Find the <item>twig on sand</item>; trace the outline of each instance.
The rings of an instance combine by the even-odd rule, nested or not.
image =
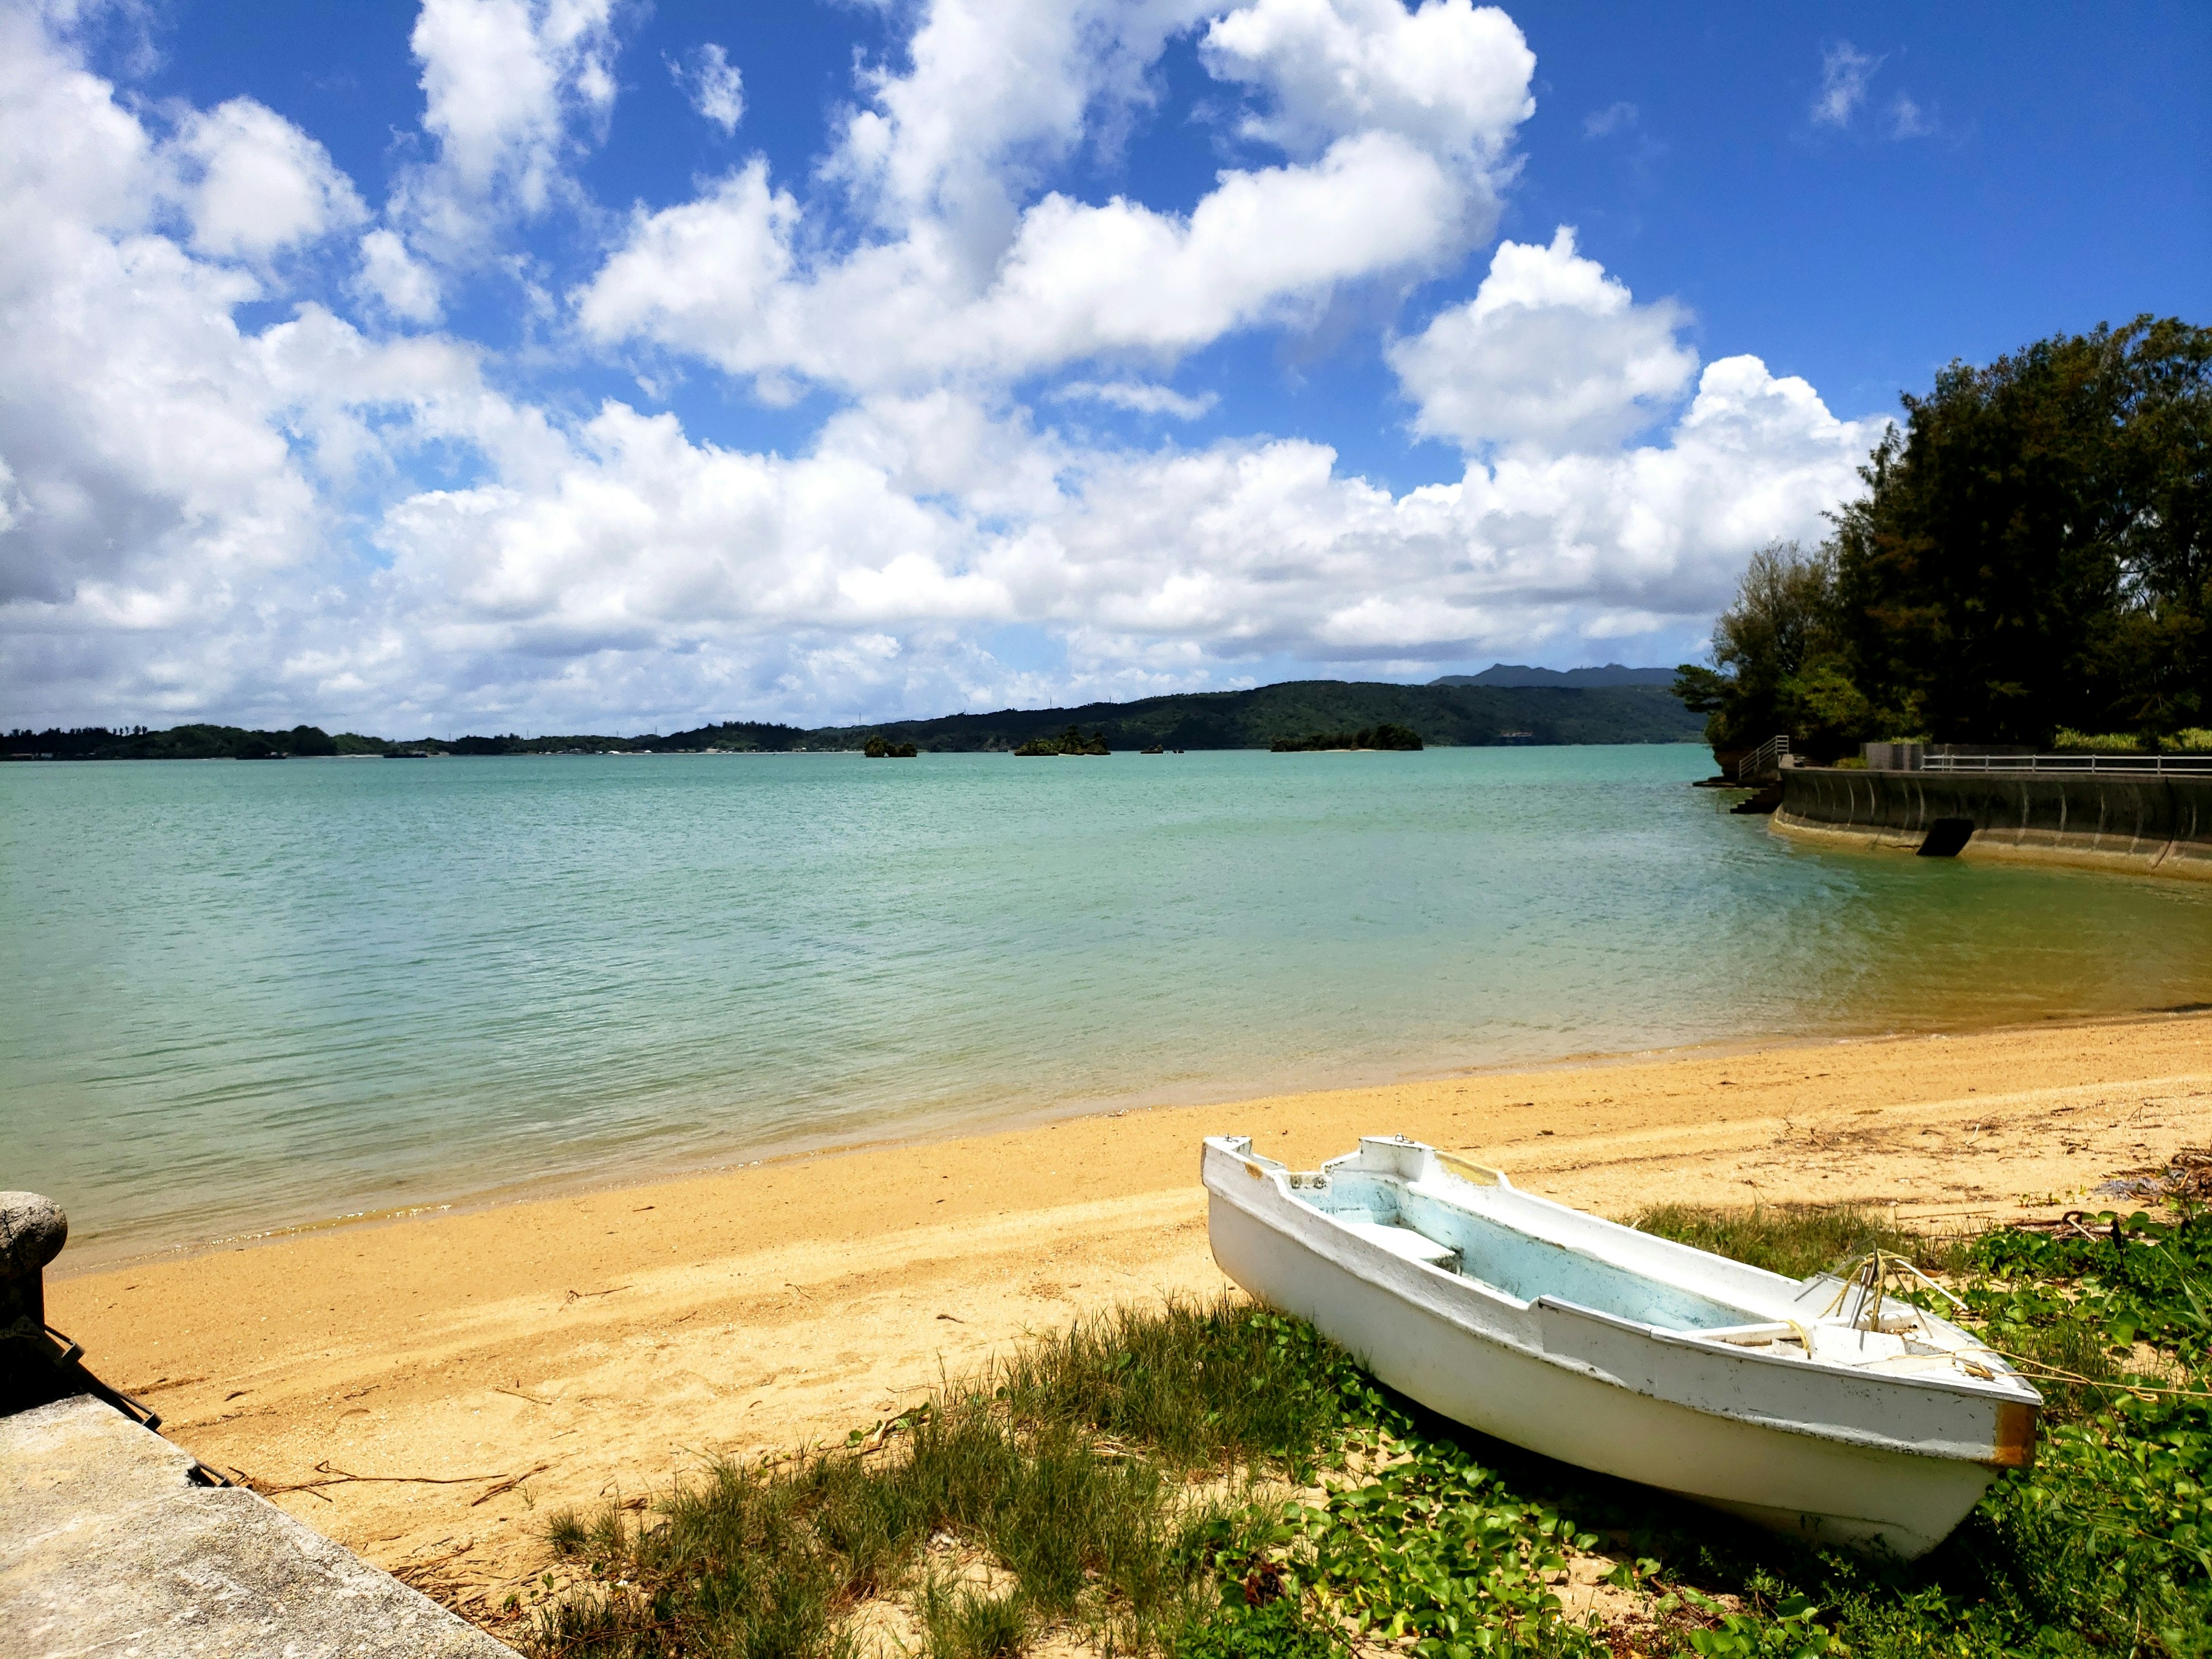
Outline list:
[[[502,1480],[472,1500],[470,1506],[476,1507],[494,1498],[511,1491],[526,1480],[550,1468],[550,1462],[544,1462],[524,1474]]]
[[[392,1570],[393,1576],[402,1578],[404,1582],[411,1582],[410,1576],[422,1576],[472,1551],[477,1542],[471,1539],[445,1553],[425,1559],[404,1561]]]
[[[517,1389],[494,1385],[492,1391],[514,1397],[541,1407],[550,1407],[555,1401]]]
[[[624,1285],[592,1291],[580,1291],[572,1288],[568,1290],[563,1305],[576,1300],[605,1296],[632,1288],[629,1285]]]
[[[262,1483],[257,1477],[245,1476],[246,1484],[265,1498],[306,1491],[331,1502],[321,1488],[344,1484],[364,1483],[422,1484],[467,1484],[506,1479],[501,1475],[481,1474],[460,1477],[422,1477],[363,1475],[336,1468],[326,1459],[314,1466],[317,1473],[325,1478],[311,1481],[273,1486]]]

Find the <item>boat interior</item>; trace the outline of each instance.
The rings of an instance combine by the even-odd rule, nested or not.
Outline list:
[[[1455,1275],[1525,1304],[1543,1297],[1679,1334],[1790,1359],[1810,1359],[1894,1375],[1960,1373],[1991,1381],[1995,1376],[1972,1338],[1900,1301],[1869,1306],[1846,1281],[1822,1273],[1792,1286],[1784,1305],[1756,1310],[1658,1277],[1637,1267],[1553,1240],[1427,1191],[1395,1173],[1360,1168],[1355,1154],[1312,1172],[1289,1175],[1292,1197],[1393,1255]]]
[[[1352,1169],[1338,1169],[1293,1180],[1293,1196],[1390,1252],[1468,1279],[1526,1304],[1543,1295],[1662,1328],[1710,1332],[1770,1327],[1769,1317],[1662,1281],[1629,1267],[1540,1237],[1425,1194],[1393,1176]]]

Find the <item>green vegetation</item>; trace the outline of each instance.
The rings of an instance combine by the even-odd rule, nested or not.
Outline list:
[[[867,739],[863,749],[864,757],[871,758],[901,757],[909,758],[918,757],[917,746],[911,742],[890,740],[877,733]]]
[[[1303,1328],[1254,1308],[1173,1303],[1155,1310],[1119,1313],[1033,1344],[988,1375],[839,1448],[761,1468],[727,1463],[665,1498],[652,1521],[632,1522],[618,1506],[590,1518],[556,1516],[548,1533],[556,1550],[586,1567],[592,1589],[554,1603],[541,1614],[537,1642],[542,1652],[613,1656],[680,1651],[752,1659],[840,1655],[836,1620],[862,1599],[904,1592],[920,1613],[933,1659],[990,1659],[1025,1644],[1047,1625],[1072,1625],[1108,1652],[1158,1650],[1165,1632],[1206,1617],[1219,1560],[1255,1554],[1265,1529],[1233,1476],[1270,1461],[1306,1466],[1328,1446],[1343,1415],[1339,1389],[1359,1386],[1348,1364]],[[955,1586],[948,1578],[952,1544],[983,1555],[1012,1580],[1009,1586]],[[1206,1474],[1223,1477],[1213,1489],[1188,1483]]]
[[[408,755],[483,756],[720,750],[784,750],[810,747],[851,749],[859,743],[849,732],[836,744],[809,744],[799,728],[748,722],[735,722],[667,738],[649,734],[638,738],[583,735],[525,737],[516,734],[399,740],[350,732],[333,738],[315,727],[302,726],[286,732],[258,732],[214,726],[186,726],[156,733],[137,726],[116,730],[99,727],[9,732],[0,751],[13,757],[61,760],[272,758],[296,756],[385,757]]]
[[[1364,750],[1413,751],[1424,748],[1420,736],[1413,728],[1384,721],[1374,726],[1353,732],[1316,732],[1301,738],[1277,738],[1269,745],[1273,752],[1298,752],[1346,750]]]
[[[533,1644],[540,1654],[859,1659],[845,1616],[872,1598],[905,1606],[923,1659],[1009,1659],[1057,1630],[1115,1659],[1330,1659],[1385,1642],[1419,1659],[1514,1653],[1777,1659],[2195,1655],[2212,1650],[2212,1406],[2197,1393],[2212,1337],[2212,1217],[2169,1224],[2103,1213],[2054,1234],[2014,1229],[1930,1243],[1871,1211],[1780,1206],[1744,1212],[1663,1206],[1638,1218],[1646,1229],[1794,1274],[1843,1265],[1876,1247],[1910,1253],[1963,1297],[1991,1342],[2040,1377],[2050,1407],[2038,1466],[2003,1476],[1949,1541],[1911,1566],[1807,1549],[1672,1498],[1524,1455],[1410,1407],[1300,1323],[1233,1302],[1122,1311],[1028,1346],[992,1373],[834,1449],[760,1467],[726,1465],[635,1517],[620,1508],[555,1520],[550,1535],[576,1578],[538,1607]],[[1577,1563],[1613,1586],[1604,1613],[1569,1613],[1559,1581]]]
[[[243,754],[248,738],[266,752],[356,755],[539,755],[591,753],[808,752],[864,750],[871,738],[938,752],[1013,752],[1038,739],[1057,744],[1073,725],[1112,750],[1264,748],[1291,733],[1351,732],[1394,724],[1417,732],[1429,745],[1692,742],[1698,736],[1698,720],[1663,686],[1525,687],[1443,684],[1423,686],[1310,680],[1244,691],[1182,695],[1066,709],[1012,710],[854,727],[808,729],[759,722],[725,722],[664,735],[479,736],[395,740],[348,732],[315,750],[289,746],[295,734],[234,732],[232,728],[191,726],[165,734],[94,728],[10,732],[0,752],[58,759],[198,757]],[[185,739],[185,733],[233,732],[233,745]]]
[[[1782,732],[1800,751],[1828,759],[1853,747],[1876,723],[1870,704],[1854,682],[1840,629],[1837,556],[1831,546],[1808,552],[1795,543],[1777,543],[1753,554],[1733,605],[1717,619],[1712,636],[1713,667],[1684,664],[1674,687],[1689,709],[1709,714],[1705,736],[1717,752],[1750,749]]]
[[[1286,683],[1247,691],[1186,694],[1074,708],[960,715],[891,727],[939,751],[1011,750],[1036,738],[1055,738],[1071,721],[1099,733],[1115,750],[1160,747],[1193,750],[1271,747],[1275,741],[1312,732],[1352,732],[1389,724],[1415,731],[1430,747],[1512,744],[1687,743],[1697,739],[1700,724],[1665,687],[1522,688],[1308,681]]]
[[[1103,757],[1112,753],[1103,732],[1085,735],[1076,724],[1069,724],[1058,737],[1036,737],[1022,744],[1012,751],[1018,756],[1027,757],[1068,756],[1076,757]]]
[[[2053,735],[2052,748],[2060,750],[2133,753],[2142,751],[2145,746],[2141,735],[2132,732],[2086,733],[2063,727]]]
[[[296,756],[330,756],[343,752],[337,741],[319,728],[301,725],[287,731],[262,731],[195,723],[156,732],[140,726],[114,731],[97,727],[35,733],[20,730],[10,733],[4,748],[17,754],[62,759],[274,759]]]
[[[1711,665],[1685,665],[1675,684],[1717,750],[1742,750],[1785,731],[1816,758],[1846,751],[1863,739],[1917,734],[1939,741],[2045,746],[2059,730],[2132,733],[2148,745],[2203,725],[2212,712],[2212,331],[2144,317],[2124,328],[2041,340],[1984,368],[1954,363],[1925,398],[1906,396],[1904,428],[1890,430],[1861,472],[1867,490],[1835,516],[1835,533],[1817,550],[1777,544],[1754,556],[1735,603],[1716,624]]]
[[[2160,751],[2172,753],[2200,753],[2212,750],[2212,728],[2185,728],[2157,737],[2135,732],[2087,733],[2062,726],[2054,736],[2051,746],[2059,750],[2131,753]]]

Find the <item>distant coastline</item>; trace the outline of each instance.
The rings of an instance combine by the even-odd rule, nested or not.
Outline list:
[[[164,730],[92,728],[9,732],[0,754],[15,760],[251,759],[345,756],[390,757],[564,754],[731,752],[862,752],[872,739],[939,753],[1012,752],[1079,725],[1112,750],[1264,749],[1313,733],[1396,726],[1415,732],[1425,744],[1439,747],[1686,743],[1700,741],[1703,724],[1666,686],[1649,684],[1499,684],[1454,677],[1425,685],[1322,680],[1291,682],[1243,691],[1176,694],[1127,702],[949,715],[928,720],[812,728],[734,720],[666,734],[477,735],[400,739],[302,726],[272,732],[197,723]]]

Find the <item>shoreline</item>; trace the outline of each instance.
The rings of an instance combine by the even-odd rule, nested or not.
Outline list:
[[[190,1262],[211,1255],[270,1248],[336,1231],[378,1230],[437,1217],[477,1215],[518,1206],[592,1197],[829,1158],[905,1152],[1066,1123],[1163,1110],[1233,1109],[1243,1103],[1446,1085],[1465,1079],[1498,1078],[1784,1053],[1840,1045],[1981,1037],[2130,1025],[2212,1013],[2211,1001],[2105,1014],[2058,1015],[2000,1024],[1819,1034],[1785,1039],[1756,1034],[1636,1049],[1579,1051],[1543,1060],[1501,1060],[1377,1079],[1359,1079],[1268,1096],[1214,1095],[1207,1089],[1138,1092],[1114,1107],[1088,1097],[965,1122],[955,1115],[916,1121],[913,1131],[855,1139],[804,1137],[736,1147],[706,1162],[680,1158],[664,1164],[641,1163],[607,1179],[577,1171],[537,1176],[458,1190],[382,1207],[340,1212],[196,1240],[109,1251],[76,1241],[46,1272],[49,1284],[95,1274]]]
[[[212,1467],[278,1485],[319,1480],[318,1465],[380,1479],[280,1497],[289,1513],[395,1570],[466,1550],[467,1594],[499,1598],[539,1569],[544,1520],[559,1507],[656,1492],[721,1455],[745,1458],[869,1427],[1023,1339],[1125,1301],[1226,1290],[1211,1260],[1195,1162],[1202,1134],[1244,1132],[1298,1168],[1350,1149],[1358,1133],[1402,1132],[1504,1168],[1527,1189],[1616,1217],[1661,1202],[1866,1202],[1944,1231],[2063,1208],[2112,1176],[2212,1141],[2212,1014],[2198,1012],[1980,1033],[1831,1040],[1720,1054],[1646,1057],[1082,1117],[921,1144],[802,1156],[732,1170],[321,1231],[52,1279],[48,1317],[84,1346],[97,1373],[162,1412],[165,1432]],[[514,1487],[413,1484],[495,1474]]]

